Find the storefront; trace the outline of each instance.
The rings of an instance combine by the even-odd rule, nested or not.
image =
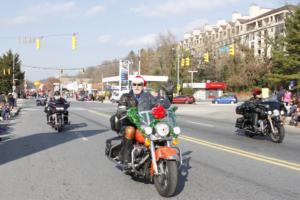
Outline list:
[[[183,84],[183,87],[186,88],[191,88],[196,89],[195,94],[194,92],[194,97],[196,100],[197,101],[202,100],[213,99],[217,97],[222,96],[224,91],[226,88],[226,83],[222,82],[209,82],[205,83],[192,83],[194,84],[189,83]]]

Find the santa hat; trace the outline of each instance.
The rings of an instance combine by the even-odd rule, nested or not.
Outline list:
[[[141,76],[137,75],[139,76],[135,76],[132,80],[132,83],[143,83],[145,88],[146,84],[147,86],[147,81]]]
[[[261,89],[259,88],[254,88],[252,91],[253,95],[260,95],[261,93]]]

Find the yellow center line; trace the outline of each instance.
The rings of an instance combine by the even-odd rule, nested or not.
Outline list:
[[[194,138],[187,136],[181,135],[180,138],[187,141],[205,146],[234,154],[260,161],[287,168],[292,169],[298,171],[300,171],[300,164],[274,158],[262,155],[249,152],[235,148],[230,147],[213,143],[207,141]]]
[[[240,156],[249,158],[263,162],[286,168],[291,169],[298,171],[300,171],[300,164],[287,161],[279,159],[258,154],[246,151],[240,149],[227,146],[215,143],[214,143],[196,138],[184,135],[181,135],[180,138],[187,141],[198,144],[215,149],[227,152],[238,155]],[[110,116],[111,115],[100,112],[92,110],[87,110],[90,112],[106,118],[109,118]]]

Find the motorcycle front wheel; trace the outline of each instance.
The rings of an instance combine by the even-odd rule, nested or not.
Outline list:
[[[62,118],[60,117],[58,118],[57,131],[60,132],[61,132],[63,127],[63,123],[62,125],[63,121],[62,123]]]
[[[178,172],[177,161],[173,160],[160,160],[158,163],[158,171],[159,175],[155,175],[154,178],[154,184],[156,188],[156,189],[160,195],[165,197],[169,197],[173,196],[176,190],[178,181]]]
[[[274,133],[272,132],[271,131],[270,136],[271,140],[275,143],[282,143],[283,140],[285,135],[285,131],[283,126],[279,124],[278,124],[274,126]]]

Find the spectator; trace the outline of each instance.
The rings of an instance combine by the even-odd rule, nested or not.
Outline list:
[[[287,107],[288,106],[291,104],[292,96],[291,92],[288,90],[286,90],[286,91],[283,98],[283,101]]]
[[[8,102],[9,108],[10,110],[14,108],[15,104],[15,100],[12,94],[10,92],[8,95]]]
[[[10,111],[9,113],[9,108],[7,104],[6,104],[2,107],[2,111],[1,115],[3,119],[4,120],[8,120],[9,119],[9,115]]]

